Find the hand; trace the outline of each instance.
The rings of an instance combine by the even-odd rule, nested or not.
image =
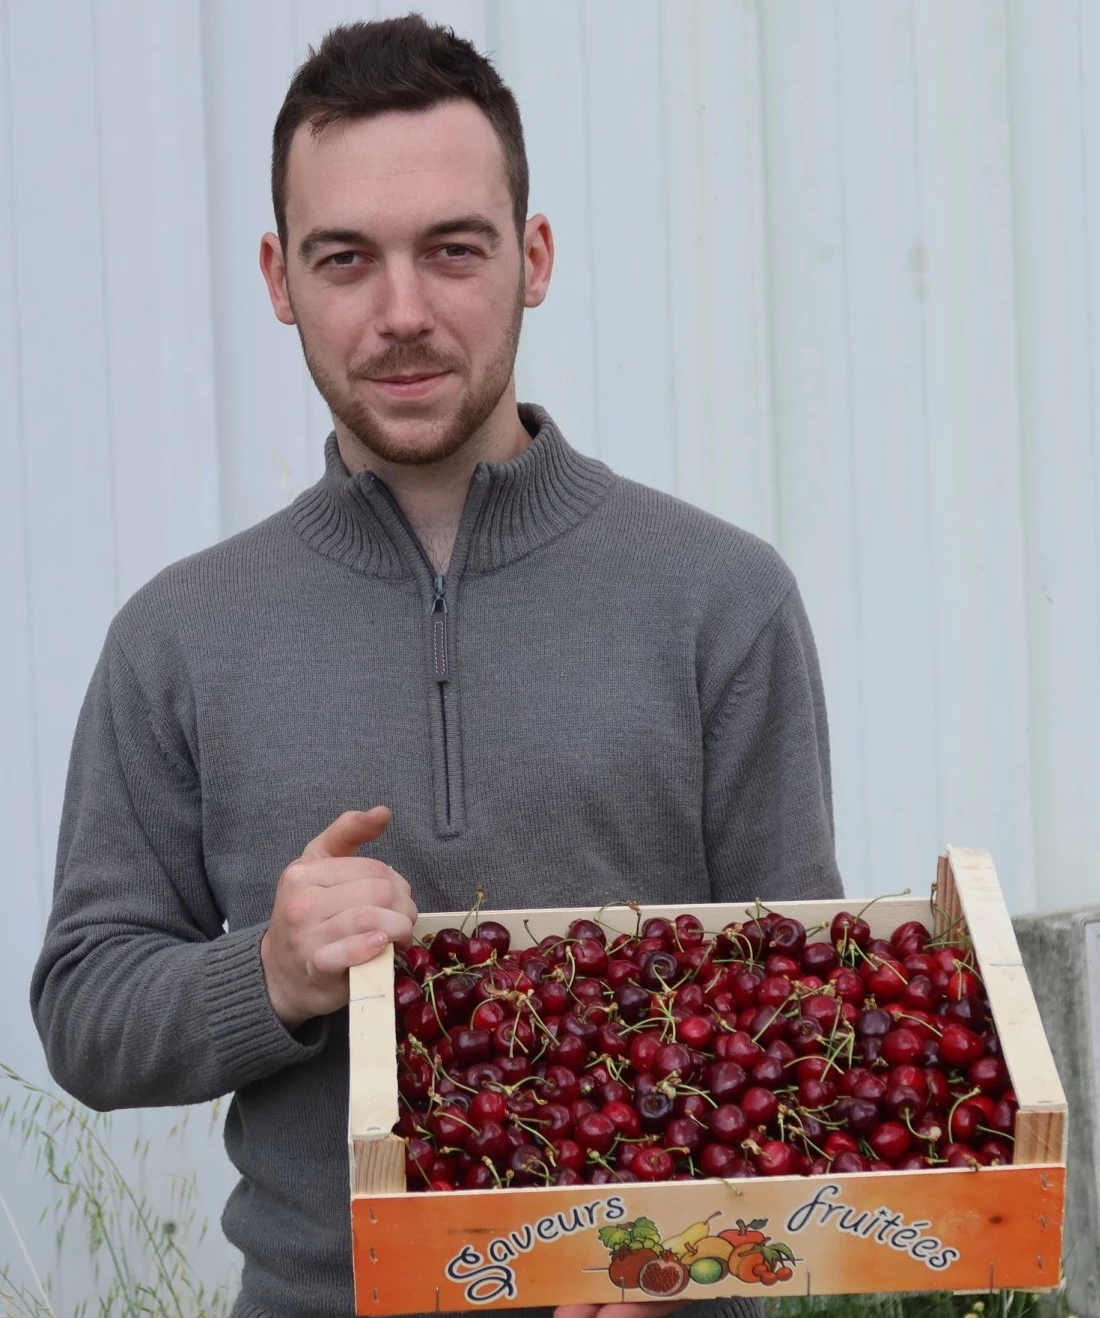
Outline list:
[[[381,861],[355,856],[360,845],[380,837],[392,819],[390,809],[380,806],[367,811],[347,811],[307,845],[300,858],[289,865],[279,879],[271,918],[259,949],[269,998],[278,1017],[291,1031],[312,1017],[333,1012],[348,1003],[348,967],[372,960],[389,941],[405,946],[411,941],[417,912],[407,880]]]
[[[673,1302],[655,1302],[572,1305],[559,1306],[555,1309],[554,1318],[663,1318],[685,1307],[689,1302],[685,1301]]]

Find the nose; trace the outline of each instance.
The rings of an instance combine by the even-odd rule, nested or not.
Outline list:
[[[414,340],[430,332],[434,327],[434,316],[420,272],[412,262],[400,262],[387,267],[384,275],[381,306],[379,310],[378,327],[379,334],[399,340]]]

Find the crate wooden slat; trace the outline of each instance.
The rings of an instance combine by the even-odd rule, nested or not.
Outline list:
[[[987,851],[949,847],[947,873],[952,897],[964,919],[981,969],[1003,1053],[1019,1103],[1015,1126],[1014,1163],[1065,1162],[1067,1104],[1000,887],[992,857]]]

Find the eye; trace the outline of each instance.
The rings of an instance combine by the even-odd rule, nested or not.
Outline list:
[[[337,267],[346,268],[351,266],[357,257],[358,254],[352,251],[343,251],[334,254],[327,259],[327,263]]]
[[[474,249],[464,244],[448,244],[440,249],[443,254],[449,258],[455,259],[474,254]]]

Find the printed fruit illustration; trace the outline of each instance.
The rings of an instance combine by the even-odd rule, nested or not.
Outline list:
[[[795,1262],[795,1256],[788,1245],[770,1241],[761,1228],[767,1225],[767,1219],[757,1219],[747,1224],[739,1219],[736,1226],[720,1233],[720,1238],[731,1245],[731,1251],[728,1263],[729,1272],[743,1282],[750,1284],[772,1285],[779,1281],[787,1280],[794,1274],[789,1264]]]
[[[656,1298],[667,1298],[678,1294],[687,1286],[689,1279],[688,1271],[678,1259],[671,1256],[655,1259],[643,1265],[639,1278],[640,1289],[645,1293]]]
[[[598,1233],[600,1241],[611,1254],[611,1261],[608,1271],[611,1282],[617,1287],[625,1289],[639,1289],[641,1273],[648,1264],[660,1260],[660,1235],[652,1220],[642,1217],[616,1226],[602,1228]]]
[[[710,1228],[710,1220],[719,1215],[716,1211],[706,1219],[693,1223],[681,1232],[669,1238],[663,1242],[663,1249],[675,1255],[679,1258],[696,1251],[699,1243],[709,1236]]]
[[[615,1285],[625,1289],[638,1289],[641,1270],[647,1263],[659,1257],[652,1249],[644,1248],[633,1250],[622,1256],[614,1258],[608,1270],[610,1279]]]
[[[723,1259],[713,1256],[697,1257],[690,1265],[689,1274],[692,1281],[703,1285],[715,1284],[728,1274],[728,1268],[726,1263]]]
[[[705,1258],[713,1258],[727,1264],[733,1251],[732,1245],[726,1240],[718,1236],[708,1236],[699,1241],[695,1249],[682,1257],[682,1261],[690,1265],[697,1260]]]
[[[746,1225],[743,1219],[738,1219],[735,1228],[729,1228],[719,1233],[719,1237],[729,1243],[733,1249],[739,1249],[743,1246],[750,1244],[762,1245],[767,1238],[759,1228],[766,1226],[767,1219],[757,1219]]]

